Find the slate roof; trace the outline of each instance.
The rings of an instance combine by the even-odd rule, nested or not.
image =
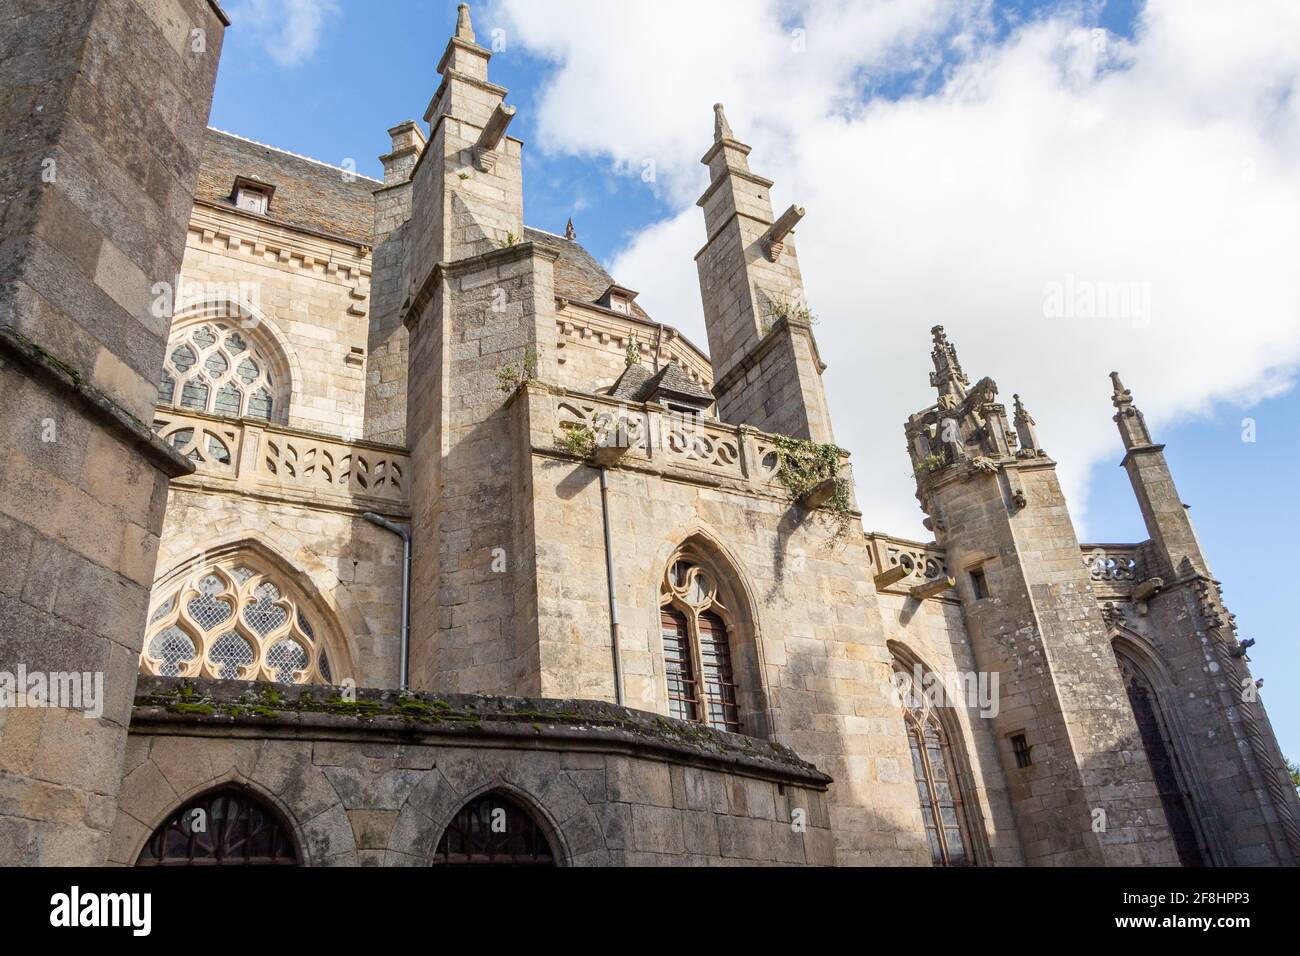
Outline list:
[[[707,405],[713,401],[713,396],[701,386],[691,381],[682,368],[675,362],[669,361],[657,373],[653,373],[642,364],[629,365],[609,391],[610,397],[639,402],[666,397],[685,401],[692,405]]]
[[[580,302],[594,303],[615,281],[601,265],[576,240],[568,240],[545,231],[525,226],[524,239],[558,251],[561,256],[554,265],[556,295]],[[631,305],[633,313],[637,318],[649,320],[649,315],[634,301]]]
[[[383,184],[355,173],[351,183],[345,180],[344,170],[209,127],[200,167],[195,199],[233,207],[232,193],[236,177],[241,176],[275,186],[266,219],[373,246],[374,207],[373,191]]]

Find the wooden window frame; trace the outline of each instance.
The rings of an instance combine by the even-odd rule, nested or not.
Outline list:
[[[746,724],[741,706],[741,688],[736,676],[735,630],[728,609],[719,599],[718,590],[720,582],[717,574],[708,566],[688,555],[677,555],[669,562],[660,596],[661,653],[665,653],[663,685],[668,712],[672,717],[673,701],[684,702],[695,717],[683,719],[726,732],[744,733]],[[694,695],[688,700],[672,696],[669,680],[667,655],[662,646],[664,619],[667,613],[679,614],[686,622],[686,641],[690,657],[690,674],[688,680]],[[704,639],[700,622],[702,617],[717,619],[722,639],[711,638],[707,643],[725,649],[725,677],[715,682],[721,687],[730,689],[731,700],[727,700],[725,695],[715,698],[708,693],[708,675],[713,667],[707,663],[703,650]],[[693,601],[687,596],[700,575],[711,585],[700,601]],[[686,568],[684,581],[679,585],[674,580],[674,573],[680,565]],[[723,719],[715,722],[712,715],[716,706],[722,709]],[[709,634],[716,634],[714,627],[710,625]]]

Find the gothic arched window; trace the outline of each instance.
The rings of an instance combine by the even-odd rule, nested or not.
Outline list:
[[[1177,852],[1182,866],[1205,866],[1188,798],[1180,779],[1180,769],[1155,690],[1143,671],[1123,653],[1116,653],[1119,668]]]
[[[158,402],[179,409],[235,418],[248,417],[274,421],[285,421],[284,363],[267,344],[256,341],[251,331],[242,327],[238,320],[214,320],[179,326],[170,338],[159,385]]]
[[[155,830],[139,854],[136,866],[296,865],[301,861],[295,843],[279,814],[242,788],[224,787],[191,800]]]
[[[500,793],[490,793],[476,799],[462,807],[442,834],[432,862],[436,865],[460,865],[465,866],[488,865],[555,866],[556,857],[549,840],[535,817],[513,799]]]
[[[973,865],[974,861],[958,769],[946,731],[930,697],[905,670],[895,669],[895,682],[902,704],[904,724],[908,740],[912,771],[933,864],[940,866]]]
[[[325,626],[302,595],[286,578],[250,556],[240,554],[205,565],[187,576],[153,607],[140,660],[143,673],[174,677],[200,677],[285,683],[332,683],[334,677],[325,643]]]
[[[736,681],[727,619],[731,612],[720,597],[718,582],[712,573],[689,559],[680,558],[670,563],[662,586],[660,601],[661,629],[669,712],[672,717],[706,724],[720,730],[739,732],[741,728],[738,687]]]

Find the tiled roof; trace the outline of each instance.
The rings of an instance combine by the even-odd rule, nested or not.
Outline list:
[[[354,173],[349,183],[345,170],[209,127],[194,198],[207,202],[233,205],[232,192],[236,177],[243,176],[275,187],[267,214],[268,219],[365,244],[373,244],[374,205],[373,192],[381,183]]]

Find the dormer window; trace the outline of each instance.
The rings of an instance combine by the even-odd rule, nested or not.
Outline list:
[[[243,177],[237,177],[232,195],[235,206],[242,210],[264,216],[268,213],[270,198],[275,189],[271,185],[247,179]]]
[[[633,314],[632,303],[638,294],[637,292],[615,284],[608,287],[598,300],[597,304],[616,312],[627,315]]]

